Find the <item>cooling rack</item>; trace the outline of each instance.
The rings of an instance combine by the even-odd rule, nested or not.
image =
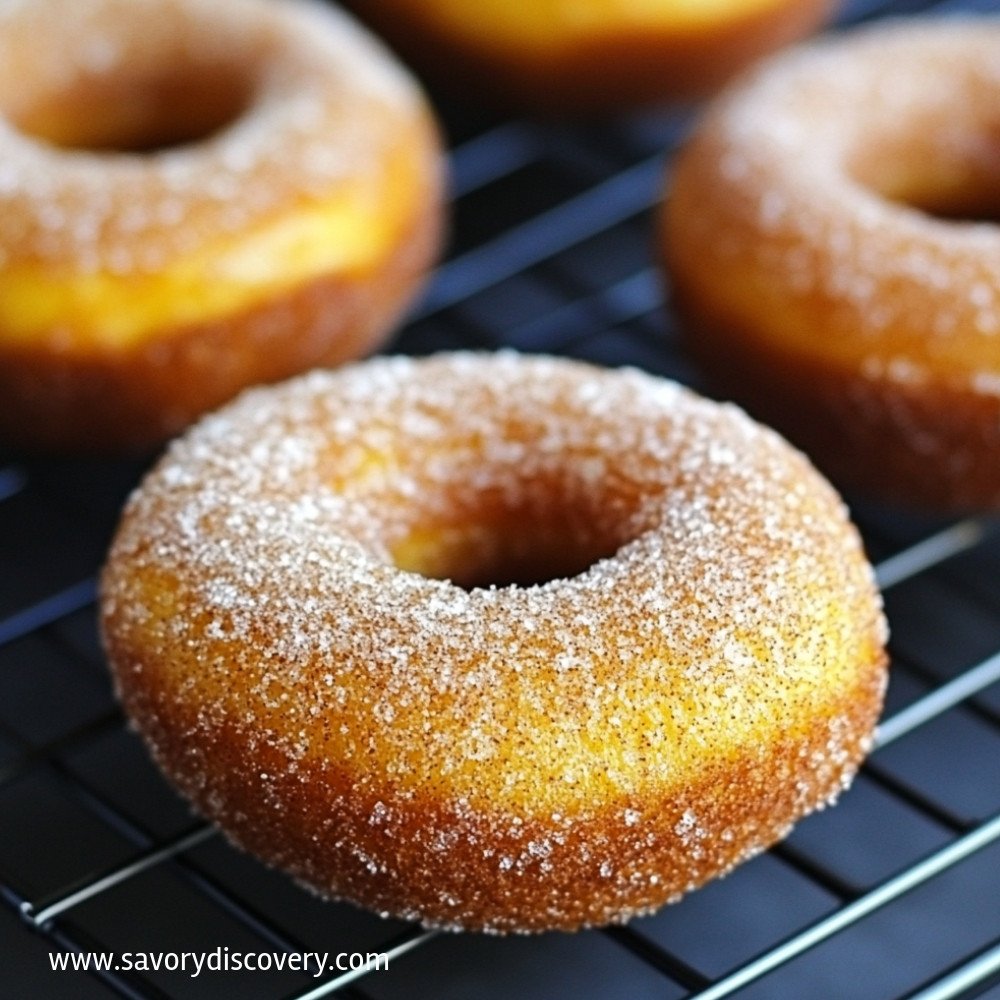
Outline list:
[[[95,576],[122,500],[148,464],[1,457],[0,477],[0,996],[22,998],[260,998],[264,1000],[436,998],[848,998],[942,999],[1000,994],[1000,526],[993,520],[939,520],[852,502],[885,594],[892,628],[892,684],[876,750],[842,803],[804,821],[785,843],[658,915],[605,931],[511,939],[436,934],[319,901],[236,851],[190,814],[154,771],[114,704],[94,628]],[[453,148],[454,236],[450,254],[424,301],[390,350],[413,353],[460,347],[512,347],[570,355],[612,365],[631,364],[698,386],[698,376],[675,346],[668,299],[656,268],[651,218],[669,180],[669,156],[690,125],[690,111],[645,115],[584,127],[446,113]],[[203,952],[203,954],[334,952],[390,955],[390,970],[201,973],[119,967],[96,971],[52,971],[51,955]],[[1000,3],[860,2],[843,9],[844,24],[892,14],[998,10]]]

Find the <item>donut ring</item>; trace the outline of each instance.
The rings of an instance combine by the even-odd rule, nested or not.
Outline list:
[[[885,627],[869,567],[838,497],[799,453],[731,407],[720,407],[652,376],[551,359],[456,354],[426,360],[382,359],[248,393],[177,441],[128,504],[102,579],[104,639],[124,704],[164,771],[233,841],[325,894],[433,926],[496,931],[567,929],[621,920],[656,908],[776,841],[803,814],[831,800],[846,786],[868,746],[883,694]]]
[[[674,295],[691,349],[719,388],[804,448],[836,482],[876,496],[947,510],[1000,510],[1000,230],[995,223],[970,221],[996,212],[1000,171],[993,144],[1000,122],[995,105],[1000,20],[978,19],[880,25],[784,54],[737,85],[711,109],[677,164],[665,218],[666,251]]]
[[[397,321],[436,253],[441,225],[441,156],[430,113],[410,78],[361,29],[333,9],[307,0],[90,0],[86,3],[35,0],[0,6],[0,399],[0,436],[15,445],[60,448],[135,449],[157,443],[250,383],[276,380],[315,365],[337,363],[373,349]]]
[[[704,96],[755,59],[816,29],[832,10],[833,0],[660,0],[650,3],[609,3],[605,0],[477,0],[347,0],[347,4],[395,45],[405,57],[445,88],[455,89],[456,80],[477,97],[492,96],[500,103],[534,110],[575,113],[606,112],[665,101]]]

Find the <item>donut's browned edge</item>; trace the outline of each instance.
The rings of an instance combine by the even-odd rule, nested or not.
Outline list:
[[[377,0],[348,0],[347,5],[389,40],[405,58],[448,93],[456,91],[456,82],[463,81],[465,91],[503,106],[559,114],[603,113],[626,107],[701,96],[710,93],[753,60],[809,34],[826,20],[834,6],[831,0],[785,0],[772,9],[733,16],[724,23],[705,30],[610,30],[601,38],[535,57],[529,52],[518,58],[497,50],[486,36],[479,42],[454,37],[429,14],[417,11],[418,5]],[[433,8],[433,0],[426,0],[426,7]]]
[[[232,841],[266,862],[293,874],[315,891],[392,915],[453,929],[511,932],[568,931],[620,921],[659,908],[783,838],[797,819],[834,798],[853,775],[866,753],[883,701],[886,657],[877,643],[874,661],[857,665],[852,686],[832,694],[825,709],[793,739],[779,730],[762,728],[758,742],[742,756],[711,767],[659,799],[628,803],[643,813],[643,839],[629,836],[622,826],[622,802],[602,803],[592,816],[565,829],[542,818],[523,817],[514,828],[508,815],[463,812],[429,796],[407,799],[391,832],[370,822],[375,807],[391,790],[378,784],[363,793],[337,761],[301,763],[291,772],[279,748],[284,737],[271,740],[259,733],[251,740],[240,722],[227,714],[212,721],[210,746],[193,735],[206,733],[202,706],[185,702],[165,679],[174,671],[134,643],[141,632],[118,623],[114,608],[105,614],[104,633],[122,701],[160,766],[205,817],[220,822]],[[503,871],[497,858],[523,854],[525,842],[538,840],[553,846],[546,865]],[[707,834],[694,852],[677,831],[689,809]],[[619,863],[614,878],[600,876],[592,859],[613,848]],[[428,842],[439,832],[454,831],[447,852],[432,849]],[[392,857],[390,872],[372,866],[371,858]],[[257,775],[268,774],[268,795],[262,795]],[[838,759],[831,760],[830,738],[838,743]],[[649,883],[650,870],[658,872],[658,884]]]
[[[816,359],[773,348],[749,320],[729,313],[685,279],[683,266],[676,260],[670,265],[673,297],[686,348],[707,375],[715,394],[738,401],[755,417],[779,430],[800,447],[837,486],[873,498],[944,513],[1000,510],[1000,396],[974,393],[969,387],[944,380],[913,385],[820,363]]]

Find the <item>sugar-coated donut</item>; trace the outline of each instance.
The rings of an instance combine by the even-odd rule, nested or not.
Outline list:
[[[5,0],[0,5],[0,395],[0,437],[19,446],[137,448],[159,441],[253,382],[276,380],[317,364],[333,364],[368,351],[389,332],[437,252],[441,211],[441,159],[435,126],[419,90],[388,54],[343,14],[312,0]]]
[[[608,0],[477,0],[347,0],[348,4],[387,37],[409,58],[446,88],[459,81],[479,97],[485,93],[525,108],[564,112],[608,111],[630,106],[704,95],[752,60],[815,29],[834,6],[831,0]]]
[[[567,929],[625,919],[670,901],[782,837],[797,818],[833,799],[849,781],[869,743],[884,688],[884,624],[869,567],[838,497],[798,452],[742,414],[648,375],[544,358],[455,354],[425,360],[381,359],[247,393],[176,441],[128,504],[102,578],[103,633],[124,705],[169,777],[236,842],[325,894],[430,925],[498,931]]]
[[[711,109],[675,168],[665,219],[667,254],[675,298],[691,347],[718,387],[801,445],[836,482],[875,495],[941,509],[1000,509],[1000,228],[991,220],[1000,204],[1000,161],[994,153],[1000,122],[1000,19],[887,23],[788,52],[734,87]]]

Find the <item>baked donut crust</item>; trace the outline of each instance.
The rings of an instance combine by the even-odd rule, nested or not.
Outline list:
[[[345,16],[312,0],[99,0],[81,5],[40,0],[0,7],[0,81],[17,79],[0,104],[0,397],[0,437],[15,446],[64,449],[135,450],[156,444],[251,383],[281,379],[318,364],[336,364],[371,351],[387,336],[416,292],[439,248],[442,225],[442,156],[431,112],[411,79],[378,44]]]
[[[459,0],[348,0],[348,4],[441,87],[453,89],[457,80],[479,97],[485,93],[501,103],[552,113],[608,112],[627,107],[705,96],[752,61],[811,32],[827,18],[833,6],[832,0],[687,0],[624,5],[603,0],[586,0],[569,5],[546,0],[512,2],[501,0],[472,4]]]
[[[881,24],[785,53],[743,80],[717,101],[676,163],[664,215],[664,235],[672,292],[688,345],[718,389],[791,437],[840,485],[877,497],[947,511],[1000,510],[1000,228],[993,222],[1000,171],[992,151],[999,120],[995,102],[1000,23],[995,17]]]
[[[802,815],[832,800],[848,783],[869,745],[885,686],[885,625],[869,567],[839,498],[798,452],[732,407],[721,407],[650,375],[506,354],[379,359],[249,392],[177,441],[128,503],[102,578],[103,636],[124,706],[168,776],[236,843],[324,894],[434,926],[503,932],[579,928],[651,911],[775,842]]]

